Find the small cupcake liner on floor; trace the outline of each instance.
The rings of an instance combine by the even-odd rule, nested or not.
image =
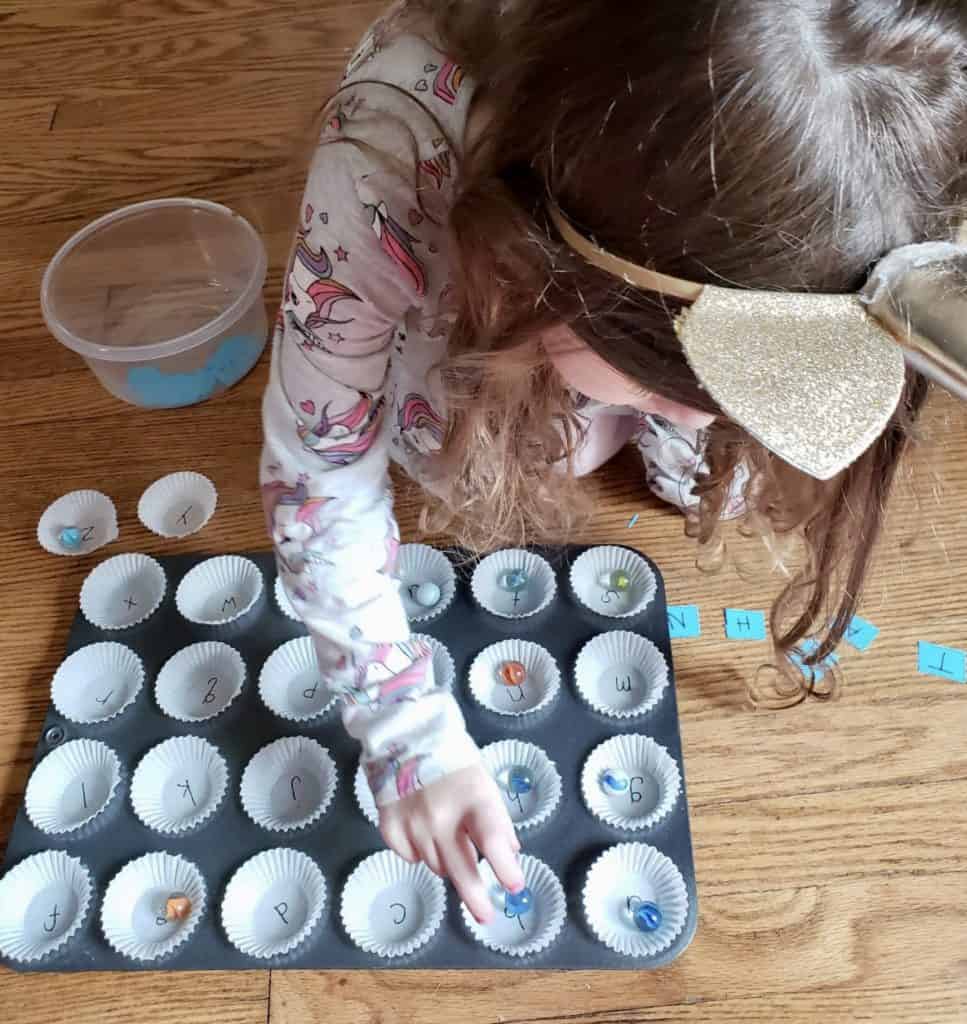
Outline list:
[[[196,827],[208,819],[218,807],[226,792],[228,776],[227,763],[214,745],[199,737],[186,735],[173,737],[154,746],[139,762],[131,781],[131,804],[136,815],[146,827],[163,834],[177,834]]]
[[[196,865],[182,856],[154,851],[127,863],[108,884],[101,909],[102,930],[108,943],[117,953],[131,960],[153,961],[171,953],[189,939],[205,913],[207,894],[204,878]]]
[[[431,636],[417,633],[412,635],[412,640],[424,642],[431,650],[435,684],[439,689],[452,690],[456,676],[454,661],[448,649],[442,642]]]
[[[485,557],[476,567],[471,579],[471,591],[476,602],[485,610],[501,618],[518,619],[530,617],[546,609],[556,595],[557,586],[554,571],[545,559],[533,552],[521,549],[504,549]],[[526,582],[513,590],[505,589],[509,583],[509,575],[520,574]]]
[[[278,847],[260,852],[242,864],[229,881],[221,905],[222,924],[229,941],[243,954],[260,959],[282,956],[294,950],[306,940],[321,918],[326,902],[326,883],[324,875],[312,858],[296,849]]]
[[[167,585],[166,576],[160,564],[148,555],[134,553],[115,556],[101,563],[85,578],[80,595],[80,608],[85,618],[95,627],[106,630],[114,630],[132,627],[146,620],[156,611],[164,597]]]
[[[138,505],[138,516],[142,524],[153,533],[166,538],[178,538],[200,531],[210,520],[217,506],[217,491],[211,480],[198,472],[177,472],[158,479],[143,492]]]
[[[626,548],[614,546],[601,546],[588,549],[574,561],[570,574],[571,589],[582,604],[598,614],[610,618],[625,618],[642,613],[652,601],[657,591],[657,581],[649,565],[639,554]],[[615,572],[627,576],[627,589],[620,590],[613,587],[611,578]]]
[[[327,685],[322,679],[312,637],[306,636],[288,641],[277,648],[266,661],[260,673],[258,689],[260,698],[267,708],[280,717],[293,722],[303,722],[322,717],[335,706],[337,700],[330,695]]]
[[[21,963],[33,963],[62,948],[79,931],[87,916],[95,893],[91,873],[81,860],[62,851],[47,850],[27,857],[7,872],[0,880],[0,954]]]
[[[48,834],[60,835],[76,831],[100,815],[111,801],[121,781],[121,763],[116,753],[106,744],[96,740],[81,738],[63,743],[46,756],[37,766],[29,779],[25,795],[24,810],[35,827]]]
[[[245,768],[241,781],[240,798],[246,814],[258,825],[270,831],[282,832],[305,827],[317,821],[327,810],[335,793],[337,782],[337,768],[327,749],[313,739],[303,736],[281,738],[265,746],[254,755]]]
[[[97,490],[79,490],[64,495],[49,505],[40,518],[37,528],[37,538],[40,545],[49,553],[67,556],[77,556],[86,555],[116,540],[119,535],[116,510],[110,498]]]
[[[446,909],[445,884],[422,863],[410,864],[391,851],[385,850],[366,857],[350,875],[343,890],[340,910],[343,927],[355,945],[364,951],[385,959],[410,955],[426,944],[439,931]]]
[[[405,612],[410,621],[416,623],[429,621],[443,614],[452,602],[456,591],[456,577],[451,563],[443,553],[429,546],[420,544],[405,544],[400,547],[397,563],[396,575],[400,581],[400,593]],[[416,597],[419,586],[429,584],[439,590],[439,599],[431,606],[427,607],[419,602]]]
[[[581,785],[583,798],[590,812],[605,823],[619,829],[635,831],[651,828],[667,816],[677,802],[681,789],[681,776],[677,763],[662,746],[649,737],[638,734],[625,734],[613,737],[603,742],[590,753],[582,770]]]
[[[469,686],[471,695],[478,704],[497,714],[505,716],[518,716],[535,713],[549,707],[558,695],[560,687],[560,672],[552,655],[543,647],[533,642],[512,638],[491,645],[479,653],[471,665],[469,673]],[[507,685],[502,676],[502,668],[509,663],[522,665],[526,674],[521,685]]]
[[[166,662],[158,675],[155,686],[156,700],[163,713],[170,717],[183,722],[202,722],[220,714],[239,696],[246,676],[245,662],[237,650],[222,642],[210,641],[193,644],[179,651]]]
[[[655,848],[642,843],[624,843],[609,848],[597,858],[588,872],[582,896],[585,916],[592,931],[599,941],[618,954],[631,957],[652,957],[669,948],[682,932],[688,915],[689,901],[686,884],[675,863]],[[658,908],[660,923],[654,930],[642,931],[635,925],[634,908],[643,902],[651,903]]]
[[[290,620],[301,623],[301,619],[293,605],[286,590],[281,576],[277,576],[274,583],[273,592],[276,604],[281,613]]]
[[[360,760],[354,778],[354,792],[358,806],[364,816],[373,826],[378,827],[379,823],[379,812],[376,802],[369,785],[362,762]]]
[[[131,649],[121,644],[112,642],[100,642],[83,647],[66,658],[57,669],[51,684],[51,699],[58,712],[69,720],[78,724],[101,724],[120,714],[134,702],[143,687],[145,672],[141,658]]]
[[[212,626],[226,625],[240,618],[252,609],[261,595],[263,588],[262,574],[257,565],[248,558],[234,555],[224,555],[208,559],[198,564],[185,575],[177,589],[175,597],[177,610],[187,620],[197,624]]]
[[[533,828],[544,823],[558,807],[562,793],[562,781],[555,764],[539,746],[515,739],[507,739],[490,744],[481,751],[484,765],[498,784],[515,827],[520,830]],[[511,773],[515,769],[524,769],[532,788],[525,792],[521,791],[519,771],[512,780]]]
[[[657,705],[668,686],[668,666],[658,648],[648,639],[632,632],[616,630],[597,635],[582,648],[575,663],[575,680],[578,693],[595,711],[613,718],[625,719],[644,715]]]
[[[520,865],[533,902],[530,911],[520,916],[509,916],[505,909],[505,893],[486,860],[479,861],[478,871],[494,902],[496,913],[491,923],[486,925],[478,923],[465,905],[461,904],[461,912],[466,927],[477,941],[493,951],[514,957],[524,957],[542,952],[557,938],[564,926],[566,918],[566,899],[563,887],[553,872],[542,860],[524,853],[520,857]]]

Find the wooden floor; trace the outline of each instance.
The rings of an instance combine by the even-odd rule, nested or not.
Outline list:
[[[607,1024],[653,1021],[785,1021],[964,1022],[967,1008],[967,688],[916,675],[916,639],[967,646],[967,438],[964,411],[940,394],[933,401],[922,445],[906,474],[863,610],[884,631],[868,655],[846,654],[844,699],[781,713],[753,713],[744,704],[744,683],[766,655],[764,645],[725,642],[720,625],[722,607],[765,608],[773,581],[699,573],[680,518],[648,499],[632,460],[620,460],[603,474],[601,511],[587,539],[632,542],[648,550],[663,566],[672,601],[702,606],[704,638],[677,642],[675,651],[701,901],[699,932],[690,950],[672,967],[653,974],[326,973],[25,976],[0,970],[0,1020],[8,1024],[48,1021],[246,1024],[368,1024],[538,1021]],[[37,308],[40,273],[54,249],[84,222],[122,204],[157,196],[190,194],[228,203],[250,218],[268,239],[272,260],[266,299],[273,306],[301,179],[302,132],[356,39],[381,4],[334,0],[0,0],[0,473],[6,511],[0,522],[0,844],[9,834],[81,581],[96,559],[55,559],[37,548],[34,523],[49,499],[73,487],[102,487],[119,503],[123,550],[174,551],[140,528],[134,512],[140,490],[163,472],[192,467],[214,478],[222,500],[213,526],[177,550],[239,549],[264,543],[255,477],[265,363],[229,395],[190,410],[147,414],[122,405],[102,391],[80,361],[49,338]],[[415,503],[406,497],[400,515],[411,537]]]

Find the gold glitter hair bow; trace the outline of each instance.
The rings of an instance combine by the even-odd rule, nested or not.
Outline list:
[[[906,362],[967,401],[967,245],[939,242],[906,246],[889,253],[874,269],[865,287],[856,294],[820,294],[758,291],[699,284],[653,271],[607,252],[576,230],[555,205],[548,203],[548,213],[564,241],[590,263],[631,285],[691,302],[676,320],[675,329],[692,370],[721,409],[768,449],[808,475],[826,480],[848,467],[879,437],[896,409],[904,386]]]

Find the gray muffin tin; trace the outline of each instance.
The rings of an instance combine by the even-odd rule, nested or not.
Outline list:
[[[556,764],[564,783],[560,806],[544,824],[520,834],[524,851],[543,859],[562,881],[567,895],[568,918],[558,938],[542,953],[521,959],[493,952],[476,943],[464,925],[456,892],[447,885],[447,911],[441,927],[427,945],[409,957],[385,960],[357,949],[344,932],[339,914],[342,889],[350,872],[366,856],[384,847],[380,835],[359,810],[352,789],[359,753],[334,712],[309,722],[289,722],[273,715],[260,702],[256,686],[263,663],[280,644],[306,632],[278,610],[272,595],[276,567],[269,553],[248,554],[264,574],[264,590],[253,610],[224,627],[204,627],[184,620],[175,609],[174,593],[182,577],[205,556],[161,556],[169,585],[162,605],[144,624],[108,633],[93,627],[78,612],[70,632],[66,654],[105,638],[128,645],[144,660],[146,683],[132,706],[105,724],[80,726],[63,719],[51,705],[44,722],[33,767],[57,744],[80,736],[100,739],[115,750],[124,766],[121,786],[106,809],[78,832],[50,836],[36,829],[19,808],[0,876],[26,857],[46,849],[63,850],[81,859],[90,871],[96,888],[87,918],[66,945],[35,962],[2,961],[22,971],[278,969],[643,969],[663,966],[678,957],[692,940],[697,920],[696,889],[664,585],[659,569],[648,559],[657,581],[657,595],[639,615],[613,620],[588,611],[570,592],[569,566],[586,547],[534,548],[551,562],[557,576],[558,594],[545,611],[524,620],[504,620],[479,609],[470,595],[469,578],[473,565],[454,557],[459,582],[455,599],[441,616],[413,627],[446,643],[456,665],[456,693],[473,736],[481,746],[505,738],[521,738],[539,745]],[[583,916],[582,892],[588,867],[610,845],[628,841],[651,844],[672,859],[684,877],[689,897],[688,917],[678,938],[661,954],[648,958],[620,957],[598,942]],[[311,855],[326,876],[327,900],[321,921],[300,947],[283,957],[266,960],[245,956],[228,942],[218,914],[226,884],[237,868],[253,854],[274,846],[289,846]],[[116,953],[104,939],[100,924],[101,901],[108,883],[125,863],[145,853],[158,850],[181,854],[199,867],[208,887],[208,906],[193,936],[169,955],[149,962],[132,961]],[[586,757],[601,741],[621,732],[643,732],[664,746],[682,771],[682,791],[673,812],[648,831],[629,833],[606,826],[587,811],[580,793],[580,773]],[[129,794],[131,774],[143,755],[160,741],[183,733],[205,737],[219,749],[229,766],[228,792],[215,813],[195,830],[172,838],[149,830],[133,815]],[[322,819],[301,830],[277,834],[259,828],[244,814],[239,797],[239,779],[250,758],[267,743],[285,735],[308,735],[329,749],[339,771],[336,796]],[[572,669],[580,648],[595,635],[616,628],[646,635],[659,649],[669,665],[669,686],[658,705],[641,718],[614,720],[593,712],[576,695]],[[520,720],[496,715],[473,702],[467,690],[467,671],[476,654],[491,643],[514,636],[539,642],[555,656],[562,672],[562,690],[550,708]],[[239,698],[216,718],[190,725],[163,716],[154,699],[153,683],[164,662],[183,646],[203,640],[221,640],[237,648],[245,660],[248,675]]]

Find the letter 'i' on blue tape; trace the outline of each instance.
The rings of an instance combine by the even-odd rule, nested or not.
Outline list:
[[[879,634],[879,628],[859,616],[854,616],[847,628],[845,638],[854,648],[862,652],[867,651]]]
[[[725,622],[725,633],[727,638],[739,640],[766,640],[766,629],[765,616],[763,612],[728,608],[724,610]]]
[[[700,616],[698,606],[694,605],[684,605],[680,606],[667,606],[667,617],[669,629],[669,634],[672,639],[681,638],[692,638],[701,636]]]
[[[933,676],[961,683],[967,682],[967,660],[963,651],[936,645],[925,641],[918,641],[918,670],[920,674]]]

